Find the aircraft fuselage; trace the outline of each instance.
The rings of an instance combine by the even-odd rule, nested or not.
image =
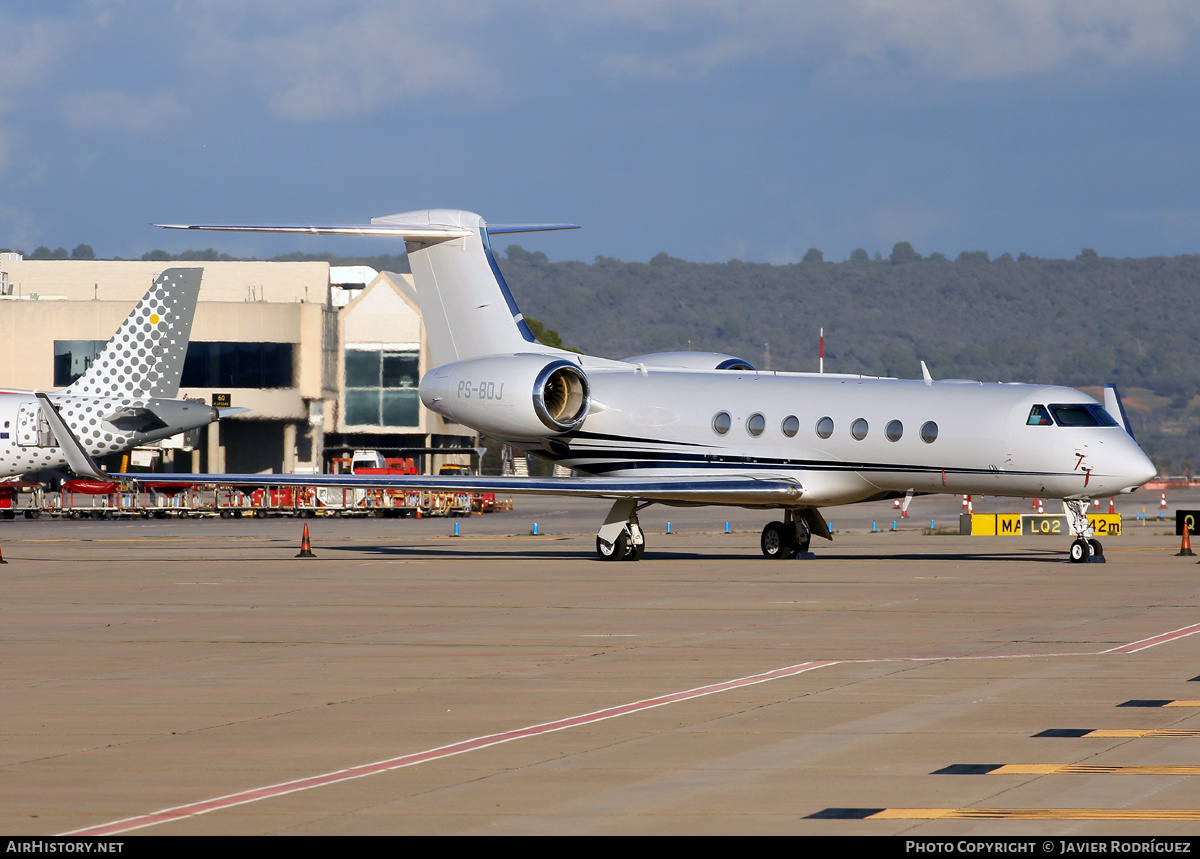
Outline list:
[[[1154,475],[1154,466],[1120,425],[1029,424],[1033,407],[1070,406],[1063,414],[1084,423],[1100,404],[1075,389],[1040,385],[886,379],[865,377],[742,371],[701,371],[635,366],[589,368],[583,359],[592,401],[586,418],[577,429],[536,439],[511,437],[506,440],[586,474],[614,477],[664,477],[726,470],[737,473],[792,477],[802,485],[801,506],[835,505],[912,492],[1089,498],[1131,491]],[[497,413],[507,408],[504,399],[528,398],[528,388],[511,386],[481,402],[479,390],[465,392],[485,414],[489,401]],[[432,408],[454,418],[453,403],[426,402]]]
[[[51,394],[50,398],[76,437],[92,456],[100,457],[206,425],[217,418],[214,408],[203,403],[181,400],[146,398],[113,398]],[[0,475],[5,477],[67,466],[67,461],[57,440],[42,416],[39,403],[31,392],[1,392],[0,397]]]

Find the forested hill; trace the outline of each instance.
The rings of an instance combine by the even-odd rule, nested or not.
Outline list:
[[[1134,402],[1131,415],[1143,445],[1161,464],[1184,470],[1200,462],[1200,389],[1200,255],[1135,259],[1102,258],[1087,250],[1076,260],[1001,257],[991,262],[983,252],[963,254],[958,260],[914,258],[910,247],[898,245],[890,260],[857,259],[838,263],[810,261],[780,266],[747,262],[691,263],[661,254],[645,264],[598,257],[594,263],[556,262],[512,244],[500,265],[523,312],[558,330],[567,346],[611,357],[684,349],[732,353],[766,369],[816,371],[819,328],[825,328],[826,371],[920,377],[919,360],[925,360],[935,378],[1038,382],[1090,387],[1114,381]]]

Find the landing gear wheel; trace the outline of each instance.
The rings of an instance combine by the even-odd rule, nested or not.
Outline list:
[[[1070,549],[1070,561],[1074,563],[1085,563],[1091,558],[1092,550],[1087,540],[1083,538],[1079,538],[1072,542]]]
[[[1091,552],[1091,556],[1094,558],[1104,558],[1103,548],[1100,542],[1094,539],[1089,539],[1088,541]]]
[[[643,542],[630,548],[624,560],[629,561],[639,561],[643,556],[645,549],[645,543]]]
[[[626,533],[622,532],[611,545],[597,537],[596,549],[599,559],[607,561],[616,561],[625,560],[630,551],[629,539]]]
[[[791,530],[788,526],[781,522],[770,522],[764,527],[761,538],[761,546],[764,556],[770,559],[784,559],[794,557],[796,550]]]

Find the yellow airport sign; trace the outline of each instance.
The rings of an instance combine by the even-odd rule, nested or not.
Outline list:
[[[963,514],[960,520],[960,533],[975,536],[1066,536],[1070,533],[1065,514]],[[1115,537],[1121,534],[1121,514],[1088,514],[1088,520],[1097,536]]]

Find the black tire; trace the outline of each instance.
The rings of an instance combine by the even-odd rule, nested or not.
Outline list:
[[[782,522],[775,521],[767,524],[763,530],[760,543],[764,556],[770,559],[783,559],[794,557],[796,550],[793,534],[789,533],[791,529]]]
[[[639,561],[643,557],[645,549],[645,544],[644,542],[630,548],[624,560],[629,561]]]
[[[1074,563],[1085,563],[1091,558],[1091,548],[1086,540],[1081,537],[1072,542],[1070,549],[1070,561]]]
[[[607,545],[599,536],[597,538],[596,549],[598,557],[602,560],[609,561],[617,561],[624,560],[629,553],[630,549],[628,536],[623,530],[611,546]]]

